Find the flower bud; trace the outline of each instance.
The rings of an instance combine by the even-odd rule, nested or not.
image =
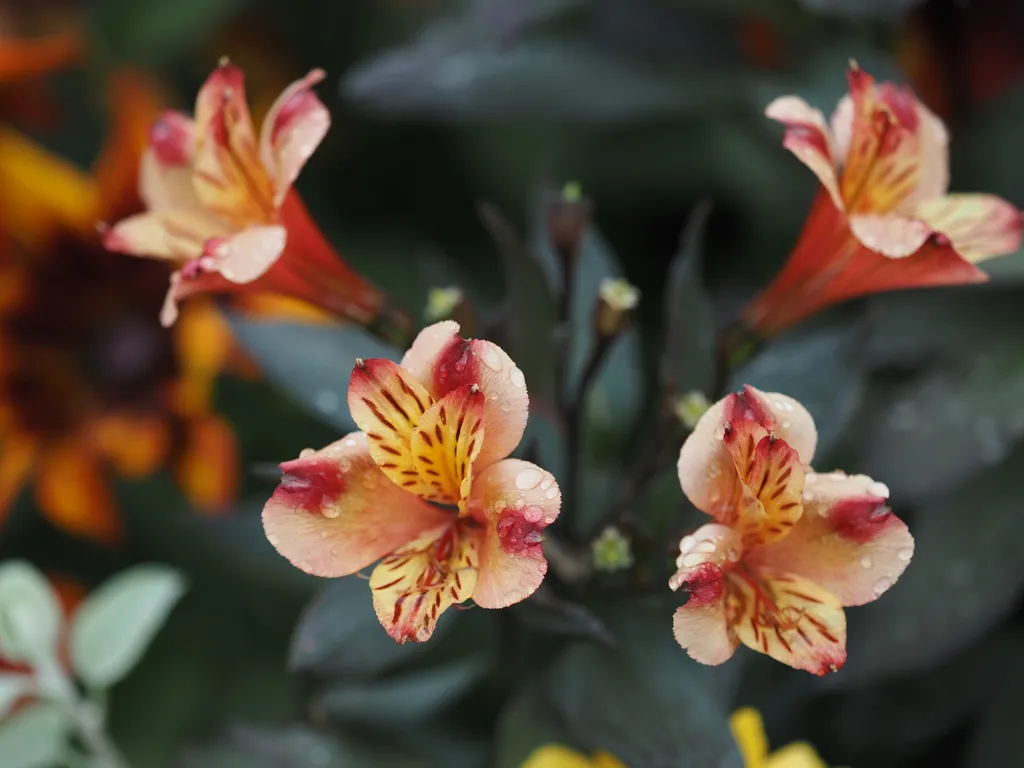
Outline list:
[[[681,423],[688,429],[692,431],[701,417],[710,407],[710,403],[705,395],[698,390],[691,390],[678,399],[674,405],[674,413]]]
[[[584,235],[590,223],[592,211],[591,201],[584,197],[578,183],[573,182],[566,185],[558,196],[552,198],[547,207],[547,223],[548,237],[552,247],[561,258],[576,260]]]
[[[428,291],[427,303],[424,313],[426,320],[431,323],[452,318],[458,308],[464,301],[464,295],[461,289],[456,286],[434,287]]]
[[[624,279],[618,278],[605,278],[600,284],[598,294],[598,301],[595,316],[595,324],[599,335],[604,338],[610,338],[622,332],[627,326],[633,311],[638,305],[640,298],[640,291],[634,286]]]
[[[592,543],[592,555],[595,569],[604,572],[614,572],[631,568],[634,562],[630,541],[615,526],[608,526]]]

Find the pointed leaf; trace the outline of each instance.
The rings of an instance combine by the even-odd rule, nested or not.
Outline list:
[[[150,643],[185,590],[184,581],[178,572],[165,566],[148,564],[136,566],[111,578],[92,593],[76,612],[70,635],[70,655],[76,675],[90,687],[105,688],[121,680],[142,657]]]

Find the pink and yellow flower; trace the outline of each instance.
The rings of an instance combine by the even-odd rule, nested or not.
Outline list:
[[[292,183],[324,137],[330,125],[330,115],[311,88],[325,77],[321,70],[314,70],[285,89],[268,111],[257,137],[247,104],[242,70],[224,61],[198,92],[194,119],[169,110],[152,127],[148,148],[140,164],[139,189],[149,211],[121,221],[106,233],[105,245],[114,251],[169,260],[177,264],[161,317],[165,325],[174,324],[179,300],[201,293],[275,293],[298,299],[360,324],[369,324],[379,316],[385,297],[343,262],[313,222]]]
[[[866,294],[909,288],[983,282],[989,278],[975,265],[986,259],[1016,251],[1021,241],[1021,219],[1019,209],[996,196],[985,194],[948,194],[948,138],[944,124],[907,89],[886,82],[876,86],[872,77],[852,64],[849,74],[850,93],[841,100],[828,125],[822,113],[794,95],[782,97],[769,104],[766,115],[786,125],[784,145],[813,171],[822,184],[795,249],[776,279],[744,310],[743,321],[764,336],[773,336],[827,306]]]
[[[747,387],[711,406],[683,445],[678,463],[679,481],[688,500],[715,519],[682,539],[671,589],[687,588],[690,600],[675,612],[675,638],[694,660],[713,665],[727,661],[741,642],[790,666],[823,675],[845,664],[846,623],[843,607],[865,604],[879,598],[899,577],[913,556],[914,542],[905,524],[887,508],[888,488],[864,475],[849,476],[841,472],[817,474],[810,467],[818,436],[810,414],[792,398]]]
[[[318,451],[307,451],[298,459],[282,464],[283,480],[263,510],[263,521],[268,540],[299,569],[329,578],[353,574],[379,560],[369,582],[377,615],[388,634],[398,642],[428,640],[440,615],[450,606],[470,599],[483,608],[502,608],[523,600],[539,588],[548,568],[542,549],[543,529],[557,517],[562,499],[554,476],[529,462],[507,458],[520,442],[527,422],[528,396],[523,374],[501,348],[489,341],[461,339],[457,322],[445,321],[423,329],[399,365],[385,359],[358,360],[351,376],[348,399],[351,413],[360,430]]]

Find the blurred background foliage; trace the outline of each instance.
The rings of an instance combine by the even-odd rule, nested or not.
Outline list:
[[[1024,10],[1015,0],[480,0],[289,0],[43,0],[0,3],[0,62],[11,38],[77,29],[85,45],[79,60],[40,79],[14,75],[0,85],[0,121],[83,169],[93,164],[111,133],[110,84],[127,72],[145,73],[151,97],[185,110],[220,55],[244,67],[255,112],[262,113],[283,86],[316,65],[329,72],[320,94],[333,114],[333,128],[298,183],[315,218],[346,259],[422,319],[429,288],[456,285],[475,302],[479,332],[500,327],[528,379],[534,406],[527,443],[562,482],[558,432],[544,415],[553,399],[545,339],[552,325],[542,191],[576,180],[594,203],[597,230],[588,233],[576,289],[581,327],[600,278],[621,273],[642,290],[639,318],[586,401],[585,468],[577,513],[557,526],[566,540],[582,546],[596,536],[612,505],[627,505],[637,566],[624,573],[599,575],[592,590],[556,578],[533,599],[504,612],[452,611],[427,646],[395,646],[376,623],[366,585],[355,577],[326,584],[296,571],[265,542],[258,513],[276,483],[275,465],[352,427],[343,404],[352,358],[396,354],[350,329],[283,323],[226,308],[248,362],[223,366],[211,402],[237,435],[241,470],[237,499],[212,514],[195,510],[169,472],[112,480],[122,532],[110,541],[69,534],[25,490],[13,502],[0,531],[0,558],[22,557],[87,589],[138,561],[166,562],[186,574],[190,588],[138,667],[111,691],[111,730],[132,766],[516,766],[541,742],[612,750],[633,767],[740,765],[724,718],[740,704],[761,708],[773,743],[810,739],[830,765],[986,767],[1020,765],[1024,636],[1021,625],[1024,549],[1020,486],[1024,463],[1024,253],[987,263],[990,285],[870,298],[832,310],[777,341],[732,378],[790,394],[808,405],[822,432],[817,468],[867,472],[892,488],[892,503],[918,540],[915,560],[901,581],[878,603],[850,612],[849,664],[823,681],[744,652],[722,669],[692,663],[671,638],[670,614],[681,599],[663,588],[678,535],[696,523],[670,468],[638,497],[622,499],[624,457],[642,443],[657,400],[664,317],[670,318],[669,378],[679,392],[710,388],[712,332],[777,271],[795,241],[817,181],[780,146],[780,131],[761,115],[771,97],[794,92],[828,112],[843,92],[850,57],[878,78],[906,81],[951,127],[952,190],[993,192],[1024,206],[1021,142],[1024,131]],[[35,286],[44,315],[79,323],[48,275]],[[51,343],[53,328],[6,322],[1,350],[31,338]],[[82,255],[64,238],[47,251],[62,266]],[[0,212],[0,233],[19,232],[13,205]],[[569,365],[579,368],[588,340],[574,340]],[[92,348],[78,338],[61,348],[76,359]]]

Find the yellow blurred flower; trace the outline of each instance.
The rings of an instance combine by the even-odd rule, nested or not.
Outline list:
[[[730,717],[730,727],[742,755],[745,768],[828,768],[811,745],[805,742],[795,742],[769,754],[769,746],[761,715],[753,708],[741,708]]]
[[[608,753],[599,751],[588,757],[565,746],[551,744],[543,746],[534,751],[520,768],[628,768],[624,763]]]
[[[106,145],[92,173],[86,173],[51,154],[10,128],[0,130],[0,306],[0,519],[24,484],[34,480],[36,503],[53,524],[77,534],[109,542],[117,539],[121,527],[108,481],[112,474],[141,477],[165,465],[172,469],[186,494],[199,506],[221,509],[234,497],[238,471],[235,438],[228,424],[210,410],[213,381],[233,354],[226,325],[210,303],[193,302],[173,332],[162,329],[157,320],[170,269],[155,262],[125,260],[104,250],[94,222],[139,211],[135,182],[138,161],[146,144],[148,129],[162,105],[151,83],[123,72],[111,79],[111,124]]]

